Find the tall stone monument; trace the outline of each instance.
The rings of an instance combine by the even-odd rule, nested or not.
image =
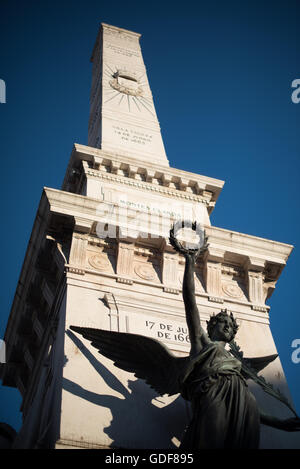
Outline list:
[[[3,385],[18,387],[23,397],[22,409],[24,422],[14,444],[15,448],[43,447],[60,448],[177,448],[191,414],[189,406],[180,396],[160,397],[142,381],[116,367],[93,348],[89,342],[70,331],[70,324],[141,334],[158,339],[179,356],[189,354],[189,341],[181,292],[184,264],[184,258],[169,244],[167,236],[171,224],[178,219],[189,218],[202,223],[208,236],[209,249],[196,267],[196,296],[203,326],[210,315],[226,308],[232,311],[240,326],[236,340],[246,356],[251,357],[275,354],[276,349],[269,326],[269,307],[265,302],[271,295],[293,246],[211,226],[210,216],[223,186],[223,181],[173,168],[169,166],[139,44],[139,34],[102,23],[92,55],[93,68],[88,139],[88,146],[75,143],[61,190],[44,188],[29,242],[6,331],[7,363],[2,369]],[[261,447],[297,447],[300,436],[261,426]],[[286,407],[253,384],[253,390],[262,408],[278,417],[291,416]],[[289,396],[288,387],[278,358],[263,371],[264,377]]]

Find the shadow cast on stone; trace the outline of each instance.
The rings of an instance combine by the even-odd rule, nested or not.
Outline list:
[[[128,390],[116,376],[112,373],[99,361],[93,355],[75,334],[67,330],[67,334],[104,381],[111,389],[119,393],[120,397],[107,394],[100,394],[90,391],[64,377],[63,382],[63,388],[67,391],[96,405],[111,409],[112,419],[109,426],[104,428],[104,431],[112,441],[111,446],[119,448],[125,447],[144,448],[166,448],[175,449],[174,438],[180,440],[186,424],[186,411],[184,401],[178,398],[169,404],[164,405],[165,400],[141,380],[128,380]]]

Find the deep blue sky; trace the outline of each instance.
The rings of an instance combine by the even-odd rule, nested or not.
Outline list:
[[[74,141],[87,144],[91,70],[90,57],[100,21],[142,33],[143,54],[167,153],[171,166],[227,181],[211,218],[212,225],[295,245],[294,250],[269,302],[271,309],[271,327],[298,413],[300,413],[300,364],[291,363],[292,341],[300,337],[299,288],[300,245],[299,218],[300,105],[291,102],[291,82],[300,76],[300,3],[296,1],[168,1],[64,1],[10,1],[0,2],[0,78],[6,81],[8,102],[0,104],[1,204],[2,229],[0,234],[2,247],[0,338],[3,337],[14,293],[43,186],[60,188]],[[21,422],[18,410],[21,401],[17,391],[0,386],[0,419],[18,428]]]

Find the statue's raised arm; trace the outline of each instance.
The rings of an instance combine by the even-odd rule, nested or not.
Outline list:
[[[177,227],[174,225],[170,231],[170,242],[174,249],[185,257],[185,267],[183,281],[183,287],[182,291],[185,308],[187,326],[188,326],[191,349],[190,354],[192,357],[197,355],[202,349],[206,345],[210,342],[210,340],[201,325],[199,311],[196,303],[194,278],[196,261],[200,254],[204,252],[207,248],[207,241],[205,237],[205,233],[203,230],[203,240],[196,249],[192,249],[185,247],[177,240],[175,231]],[[196,231],[196,223],[193,223],[184,221],[180,223],[179,228],[187,226]]]

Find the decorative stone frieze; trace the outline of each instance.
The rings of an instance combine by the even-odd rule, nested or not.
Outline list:
[[[224,303],[224,299],[220,297],[209,296],[208,299],[211,302],[217,303],[221,304]]]
[[[92,231],[91,230],[93,223],[88,219],[84,217],[81,217],[76,215],[74,218],[75,225],[74,226],[74,231],[77,233],[84,233],[88,234]]]
[[[210,214],[212,210],[223,186],[224,182],[219,180],[172,168],[165,166],[156,165],[157,169],[153,169],[153,165],[146,162],[142,162],[132,157],[123,158],[106,151],[77,144],[75,144],[62,188],[67,191],[78,193],[82,190],[83,186],[82,181],[82,175],[84,175],[87,181],[92,177],[100,181],[110,181],[127,186],[135,187],[140,190],[152,191],[178,198],[204,203],[208,208]],[[73,179],[76,173],[77,180]]]
[[[131,279],[120,277],[118,275],[117,280],[117,282],[122,283],[128,285],[133,285],[133,280]]]
[[[180,292],[180,290],[173,288],[168,287],[164,287],[163,290],[164,292],[173,294],[178,295]]]

